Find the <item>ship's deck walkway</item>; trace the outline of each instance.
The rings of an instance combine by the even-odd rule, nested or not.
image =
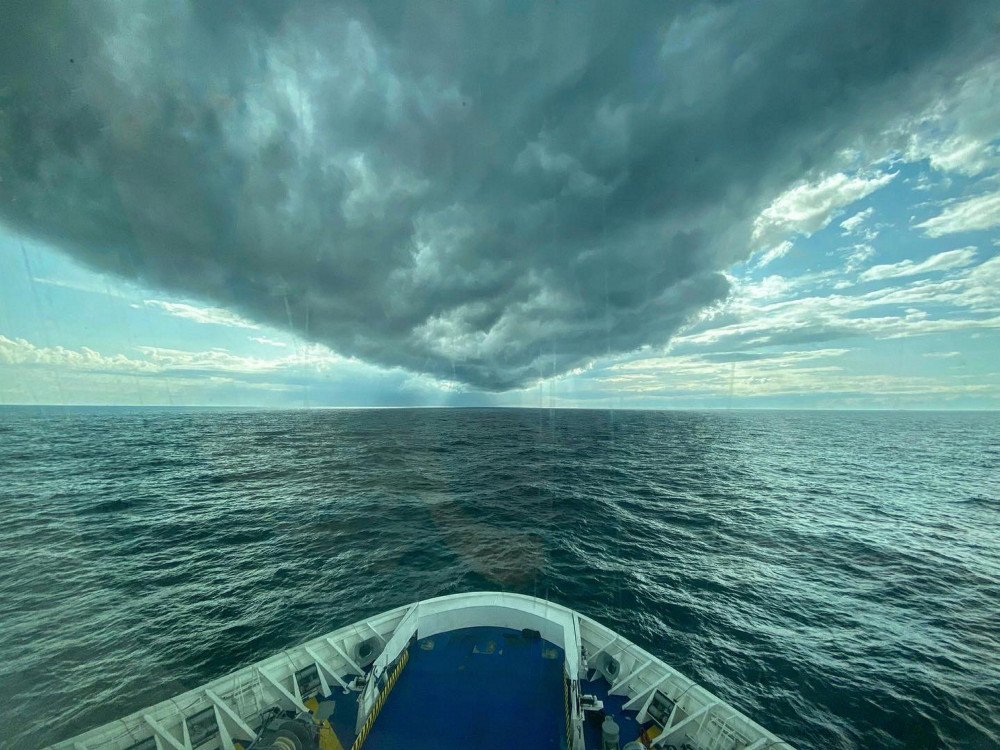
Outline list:
[[[563,681],[564,650],[532,633],[493,627],[474,627],[447,632],[421,639],[410,646],[410,658],[381,710],[363,747],[375,750],[440,750],[444,748],[488,750],[507,750],[513,746],[527,750],[555,750],[565,747],[566,720]],[[341,720],[354,716],[355,709],[341,703],[355,696],[336,696],[338,704],[335,714]],[[337,730],[341,738],[354,735],[344,727]]]
[[[514,746],[526,750],[554,750],[565,748],[566,720],[563,686],[564,650],[534,634],[502,628],[476,627],[446,632],[419,640],[410,646],[410,658],[383,706],[363,747],[367,750],[507,750]],[[642,729],[635,720],[635,712],[621,710],[627,698],[608,695],[608,684],[602,679],[580,682],[581,693],[594,695],[605,704],[602,712],[588,712],[583,730],[587,748],[600,748],[603,715],[611,715],[620,726],[622,744],[638,738]],[[354,735],[354,720],[357,710],[357,693],[343,694],[336,690],[332,698],[338,705],[330,721],[346,748]]]
[[[622,708],[629,698],[623,696],[608,695],[609,684],[602,678],[598,677],[593,681],[581,680],[579,687],[582,695],[593,695],[603,703],[603,709],[599,711],[586,711],[583,724],[585,748],[601,748],[601,726],[605,716],[611,716],[619,726],[620,734],[620,742],[623,747],[627,742],[639,739],[643,727],[638,724],[635,711],[627,711]]]

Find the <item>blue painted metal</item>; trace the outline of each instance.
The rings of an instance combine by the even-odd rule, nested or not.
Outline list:
[[[584,740],[586,748],[599,748],[601,744],[601,724],[605,715],[612,716],[619,726],[621,743],[623,745],[630,741],[638,739],[642,728],[636,721],[637,711],[623,711],[623,706],[629,699],[629,697],[608,695],[609,685],[602,677],[594,681],[581,680],[579,686],[581,694],[594,695],[604,703],[603,713],[597,712],[586,712],[586,718],[584,722]]]
[[[334,701],[336,705],[333,714],[329,716],[330,724],[344,748],[349,748],[355,737],[355,725],[357,714],[359,693],[353,691],[345,694],[342,690],[334,688],[332,694],[324,699]],[[349,678],[354,677],[350,674]]]
[[[557,750],[565,747],[565,714],[563,702],[564,651],[550,642],[513,630],[490,627],[476,627],[447,632],[423,639],[410,646],[410,658],[364,745],[372,750],[508,750],[513,747],[529,750]]]

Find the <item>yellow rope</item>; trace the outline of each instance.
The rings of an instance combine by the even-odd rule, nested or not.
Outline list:
[[[378,697],[361,730],[358,734],[350,750],[360,750],[370,731],[379,712],[384,704],[388,694],[391,690],[396,682],[403,668],[408,661],[409,654],[407,650],[402,653],[401,658],[394,668]]]

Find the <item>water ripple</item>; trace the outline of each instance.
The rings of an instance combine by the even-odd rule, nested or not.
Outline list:
[[[42,745],[116,718],[341,625],[416,599],[473,589],[504,589],[553,598],[602,620],[802,747],[1000,747],[1000,544],[1000,457],[996,414],[554,412],[526,410],[433,410],[276,412],[4,409],[0,411],[0,485],[5,513],[0,542],[0,746]]]

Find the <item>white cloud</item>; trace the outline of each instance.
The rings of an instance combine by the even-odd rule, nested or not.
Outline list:
[[[712,360],[697,354],[675,355],[625,362],[609,368],[607,377],[598,378],[597,382],[620,393],[667,400],[690,397],[694,395],[723,397],[735,395],[741,398],[798,395],[812,397],[828,394],[864,394],[868,396],[938,397],[945,398],[962,395],[1000,397],[1000,386],[988,376],[981,378],[940,377],[911,374],[853,373],[849,364],[842,361],[852,350],[844,348],[817,349],[759,353],[755,358],[736,351],[730,361],[721,356]]]
[[[224,372],[246,374],[274,372],[307,371],[314,373],[327,371],[333,366],[349,361],[319,345],[311,345],[295,353],[276,358],[270,358],[236,355],[224,349],[215,349],[204,351],[190,351],[148,346],[135,347],[146,356],[151,363],[162,371],[180,370],[185,371]]]
[[[741,284],[738,288],[740,297],[749,300],[757,300],[781,298],[794,288],[795,282],[779,275],[770,275],[756,282],[745,284]]]
[[[755,220],[753,235],[754,240],[761,244],[767,244],[793,231],[808,236],[829,224],[837,211],[869,195],[893,180],[898,173],[884,173],[869,177],[858,174],[851,176],[844,173],[836,173],[818,182],[799,184],[776,198]]]
[[[840,226],[844,229],[843,233],[845,236],[853,233],[868,219],[874,214],[874,207],[869,207],[840,222]]]
[[[712,358],[699,354],[673,355],[628,361],[611,366],[608,370],[633,373],[652,372],[665,369],[692,374],[710,374],[716,372],[722,367],[727,371],[735,360],[739,365],[746,361],[753,361],[756,367],[767,369],[782,369],[794,364],[841,356],[852,350],[845,348],[824,348],[820,349],[762,353],[752,360],[742,360],[739,353],[728,353],[732,358],[722,357]]]
[[[421,376],[404,377],[400,371],[389,371],[337,355],[321,345],[296,346],[296,352],[273,358],[242,356],[223,349],[191,351],[139,345],[132,354],[106,355],[86,347],[40,346],[22,338],[0,337],[0,403],[106,404],[110,403],[161,404],[201,403],[252,405],[270,401],[270,394],[306,394],[304,403],[310,403],[310,392],[333,394],[336,400],[354,403],[354,393],[367,387],[397,393],[401,390],[436,399],[456,386]],[[278,403],[289,403],[283,395]],[[297,395],[290,403],[298,403]]]
[[[269,338],[264,336],[258,337],[249,337],[250,340],[261,344],[282,348],[286,348],[288,344],[284,342]]]
[[[923,279],[911,282],[908,286],[887,287],[856,297],[859,303],[867,306],[882,305],[921,305],[952,306],[956,308],[965,308],[973,313],[984,314],[1000,313],[1000,296],[995,292],[1000,286],[1000,256],[995,256],[976,266],[958,271],[940,280]]]
[[[794,244],[790,241],[784,241],[777,245],[766,249],[760,257],[756,264],[756,268],[761,268],[767,265],[773,261],[786,255],[791,249]]]
[[[146,306],[158,308],[170,315],[190,320],[204,324],[210,324],[259,330],[259,326],[225,309],[214,307],[200,307],[188,304],[149,299],[143,301]]]
[[[138,350],[147,357],[149,362],[161,372],[175,370],[194,370],[204,372],[225,372],[248,373],[269,372],[281,369],[285,363],[282,359],[268,359],[235,355],[223,349],[215,349],[204,351],[194,351],[180,350],[150,346],[137,346]]]
[[[907,180],[913,190],[918,191],[927,192],[933,190],[946,190],[950,188],[952,183],[952,179],[948,177],[940,177],[934,180],[927,172],[921,172],[915,180]]]
[[[845,270],[849,272],[859,269],[863,263],[873,256],[875,251],[872,245],[865,243],[859,243],[850,247],[850,252],[847,258],[845,266]]]
[[[912,260],[904,260],[898,263],[877,265],[866,270],[860,274],[861,280],[868,281],[910,276],[937,271],[948,270],[968,266],[974,261],[976,253],[976,246],[968,247],[937,253],[920,262],[916,262]]]
[[[845,237],[853,237],[866,242],[870,242],[878,237],[882,228],[889,225],[880,223],[874,226],[865,226],[866,222],[874,215],[875,211],[873,206],[858,212],[839,224],[843,230],[841,234]]]
[[[930,237],[937,237],[954,233],[987,229],[1000,225],[1000,191],[974,197],[950,206],[938,215],[916,225],[916,228],[923,229],[925,234]]]
[[[11,366],[33,366],[65,368],[84,371],[121,372],[144,374],[157,371],[157,366],[147,361],[132,359],[120,354],[108,356],[103,355],[87,347],[81,347],[78,351],[60,346],[48,347],[39,347],[22,338],[10,338],[0,335],[0,363]]]
[[[905,123],[903,128],[908,134],[904,155],[908,161],[928,160],[932,168],[940,172],[973,176],[1000,167],[1000,151],[994,143],[997,137],[997,123],[1000,119],[1000,61],[992,59],[961,77],[950,95],[916,118]]]
[[[956,172],[971,176],[979,174],[988,169],[997,165],[999,161],[997,148],[981,140],[964,136],[957,136],[943,141],[930,151],[928,155],[931,166],[940,171],[949,172]]]
[[[10,338],[0,335],[0,370],[0,403],[106,404],[110,403],[167,404],[190,402],[205,403],[258,403],[259,396],[247,395],[253,393],[290,391],[294,387],[285,382],[270,382],[239,367],[239,363],[230,362],[231,367],[219,366],[198,370],[171,367],[162,361],[120,354],[104,355],[85,346],[75,350],[59,346],[38,346],[22,338]]]
[[[694,324],[673,339],[670,350],[676,354],[741,349],[756,351],[772,346],[793,346],[857,338],[882,339],[1000,328],[1000,256],[993,257],[976,266],[961,268],[956,266],[966,255],[945,257],[945,265],[956,263],[955,271],[937,280],[924,278],[859,294],[823,293],[816,283],[831,280],[817,276],[809,285],[799,279],[781,279],[737,286],[725,306]],[[929,305],[944,311],[930,317],[925,310]],[[884,312],[894,306],[900,308],[899,312]]]
[[[140,375],[180,373],[227,373],[233,375],[249,375],[263,373],[323,373],[338,365],[359,363],[341,357],[320,345],[305,346],[295,353],[276,358],[267,358],[237,355],[220,348],[202,351],[179,350],[152,346],[135,346],[142,358],[130,357],[123,354],[104,355],[85,346],[76,350],[58,346],[38,346],[22,338],[10,338],[0,335],[0,363],[13,366],[37,366],[67,370],[93,372],[97,371]]]

